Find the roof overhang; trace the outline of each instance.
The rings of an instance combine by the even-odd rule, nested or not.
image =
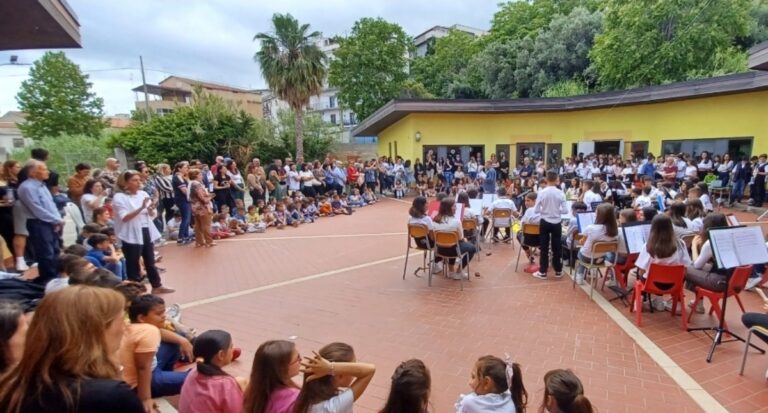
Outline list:
[[[363,121],[351,132],[352,136],[374,136],[401,119],[411,114],[420,113],[459,113],[494,114],[549,112],[586,110],[610,107],[648,104],[764,90],[768,90],[768,73],[751,71],[744,73],[635,89],[563,98],[541,98],[494,100],[434,99],[418,99],[394,100],[389,102]]]
[[[65,0],[2,0],[0,4],[0,50],[43,49],[76,48],[81,47],[80,26],[76,16]]]
[[[759,44],[753,47],[749,51],[749,56],[748,65],[750,69],[757,70],[768,71],[768,41]]]
[[[161,96],[166,95],[171,95],[184,96],[191,95],[192,92],[184,89],[167,87],[156,85],[146,84],[147,93],[149,94]],[[140,85],[132,89],[132,91],[137,92],[144,92],[144,86]]]

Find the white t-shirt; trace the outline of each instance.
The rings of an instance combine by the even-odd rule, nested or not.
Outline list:
[[[463,234],[463,228],[461,222],[453,216],[447,217],[444,221],[440,222],[434,221],[433,224],[433,231],[449,231],[456,232],[459,234]]]
[[[527,209],[524,214],[521,218],[520,221],[521,223],[530,224],[539,224],[541,218],[540,214],[535,211],[535,208],[532,207]]]
[[[636,266],[641,269],[647,272],[650,268],[651,263],[666,265],[687,265],[691,264],[691,260],[684,243],[678,239],[678,247],[675,253],[673,253],[670,257],[662,258],[653,258],[647,251],[647,245],[642,248],[636,261]]]
[[[292,191],[295,191],[300,189],[300,185],[299,174],[297,171],[289,171],[287,174],[288,185],[288,189]]]
[[[692,177],[697,177],[698,175],[698,170],[696,166],[687,166],[685,169],[685,176]]]
[[[103,206],[104,197],[99,197],[93,194],[84,194],[81,198],[81,206],[86,224],[92,222],[93,213],[93,209],[88,204],[93,202],[99,200],[97,208]]]
[[[516,413],[516,409],[511,397],[509,390],[501,394],[491,393],[482,395],[478,395],[474,392],[466,395],[461,395],[455,405],[456,413]]]
[[[491,211],[498,209],[509,209],[513,212],[516,212],[517,210],[516,206],[512,200],[508,198],[499,198],[494,200],[491,206]],[[511,217],[509,218],[497,218],[493,224],[498,227],[511,226]]]
[[[597,202],[602,202],[603,200],[601,196],[591,190],[589,190],[584,193],[583,201],[587,206],[590,211],[592,210],[591,205],[592,203]]]
[[[58,291],[65,288],[69,286],[69,277],[62,278],[57,278],[53,279],[46,284],[45,289],[45,294],[49,294],[53,292]]]
[[[429,230],[433,230],[433,222],[431,218],[427,215],[424,216],[420,218],[410,217],[408,223],[409,224],[417,224],[426,225]]]
[[[711,200],[710,196],[707,194],[702,194],[699,199],[701,201],[705,211],[713,211],[714,209]]]
[[[309,413],[353,413],[354,395],[351,389],[347,389],[333,397],[320,403],[310,406]]]
[[[601,224],[593,224],[588,226],[583,230],[582,234],[586,236],[583,246],[581,248],[580,253],[588,258],[601,258],[604,254],[593,256],[591,254],[592,245],[596,242],[603,241],[613,241],[617,239],[617,237],[611,237],[607,235],[605,226]]]

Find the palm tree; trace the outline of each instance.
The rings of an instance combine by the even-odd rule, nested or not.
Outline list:
[[[260,64],[261,72],[269,87],[278,98],[286,101],[295,113],[296,145],[296,160],[300,161],[304,157],[303,144],[303,129],[304,109],[309,103],[310,96],[319,95],[326,77],[326,54],[317,46],[316,40],[322,35],[316,31],[310,33],[308,24],[301,24],[290,14],[274,14],[272,20],[274,33],[257,33],[253,39],[261,41],[261,49],[255,54],[254,60]]]

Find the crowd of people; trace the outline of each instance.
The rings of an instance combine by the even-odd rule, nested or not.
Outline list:
[[[320,218],[348,214],[385,196],[399,198],[414,194],[409,223],[419,223],[434,231],[456,231],[460,253],[467,253],[459,263],[437,261],[431,270],[438,273],[453,265],[452,278],[470,277],[465,268],[478,250],[471,238],[488,232],[494,242],[511,241],[516,223],[539,225],[539,235],[517,234],[531,263],[539,261],[533,277],[547,281],[551,266],[557,279],[563,276],[563,261],[572,257],[577,261],[576,281],[582,283],[587,275],[579,263],[626,262],[628,256],[619,226],[639,219],[651,222],[650,238],[637,258],[634,277],[642,279],[652,263],[686,265],[686,287],[724,291],[726,274],[714,262],[706,230],[729,225],[724,215],[713,212],[712,175],[723,186],[732,185],[735,196],[748,185],[757,206],[764,196],[766,156],[761,155],[754,166],[742,159],[735,166],[727,155],[710,160],[706,152],[695,160],[685,155],[626,160],[614,155],[581,155],[550,166],[527,158],[513,169],[502,153],[483,162],[479,153],[464,162],[457,152],[442,160],[428,152],[425,162],[385,158],[345,164],[329,157],[323,161],[275,160],[265,168],[254,158],[241,173],[235,160],[219,155],[210,166],[196,160],[150,166],[138,160],[132,169],[122,170],[117,159],[107,159],[102,169],[79,163],[63,191],[57,174],[47,168],[47,151],[36,148],[27,163],[6,162],[0,175],[0,229],[5,264],[17,272],[4,271],[0,291],[0,409],[10,412],[86,411],[155,412],[155,398],[178,394],[180,412],[271,412],[291,413],[348,412],[370,383],[376,367],[359,361],[351,345],[333,342],[302,358],[293,341],[267,341],[257,348],[249,377],[232,377],[223,369],[241,354],[229,333],[221,330],[198,331],[181,323],[179,306],[166,304],[161,295],[174,291],[162,282],[156,246],[174,238],[178,246],[214,247],[218,238],[309,224]],[[491,355],[478,358],[470,372],[469,393],[458,396],[456,412],[525,412],[528,398],[519,363]],[[390,393],[380,412],[425,412],[429,410],[431,372],[422,360],[403,361],[392,374]],[[545,375],[541,412],[593,412],[581,381],[569,370],[552,370]],[[70,201],[84,224],[76,244],[64,246],[61,238],[65,207]],[[594,256],[590,245],[603,240],[619,240],[617,253]],[[477,220],[478,233],[466,233],[456,213],[457,202],[465,207],[463,219]],[[492,204],[478,214],[469,209],[471,199],[481,199],[484,194],[495,194]],[[578,231],[576,213],[595,211],[594,223]],[[743,318],[746,325],[768,325],[768,315],[751,313]],[[430,196],[440,202],[436,217],[426,214]],[[748,288],[762,284],[762,269],[756,266]],[[505,222],[495,222],[493,210],[512,210]],[[34,261],[38,275],[29,282],[21,278]],[[671,310],[671,303],[653,299],[648,304]],[[682,235],[696,236],[690,246],[680,242]],[[428,246],[427,238],[415,241]],[[294,381],[303,372],[300,386]]]

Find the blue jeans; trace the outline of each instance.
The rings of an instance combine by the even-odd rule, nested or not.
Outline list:
[[[177,372],[173,371],[174,364],[180,359],[180,349],[178,345],[165,342],[161,342],[156,354],[157,364],[152,373],[151,394],[153,398],[175,395],[179,394],[188,372]]]
[[[27,219],[27,229],[29,233],[28,242],[30,242],[38,264],[39,276],[33,281],[37,284],[44,285],[49,281],[57,277],[56,264],[60,252],[59,243],[59,237],[55,230],[54,225],[37,219]]]
[[[189,230],[191,222],[191,205],[187,200],[181,201],[177,200],[176,204],[181,214],[181,222],[179,232],[179,240],[186,240],[190,238],[189,234]]]
[[[449,189],[452,186],[453,182],[454,175],[453,172],[447,171],[449,172],[444,172],[443,174],[446,181],[446,185]]]
[[[738,179],[733,181],[732,195],[732,202],[736,202],[740,201],[743,196],[744,191],[745,187],[745,181],[741,179]]]
[[[122,280],[125,281],[127,277],[125,265],[125,258],[122,258],[117,262],[113,264],[109,264],[105,266],[105,267],[112,272]]]

